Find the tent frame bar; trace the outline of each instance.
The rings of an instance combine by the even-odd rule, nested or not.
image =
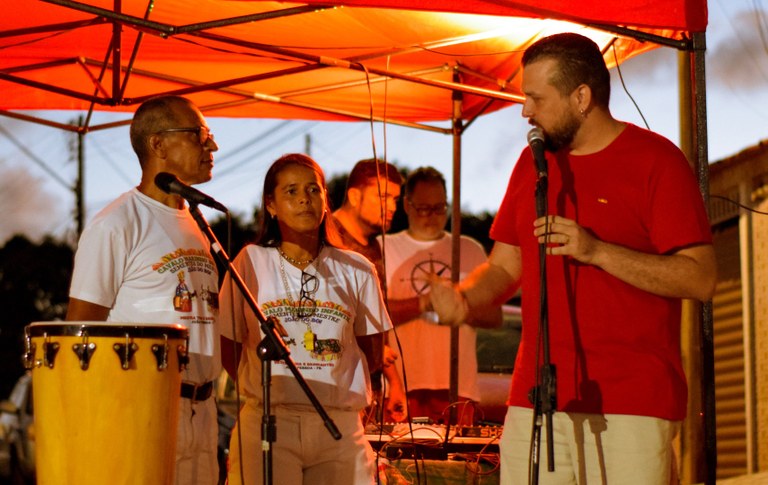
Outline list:
[[[286,9],[207,22],[177,26],[152,21],[85,4],[69,0],[42,0],[43,2],[62,6],[70,9],[92,14],[118,23],[132,26],[140,30],[145,30],[165,37],[202,30],[260,21],[334,8],[332,5],[324,6],[311,6],[295,7]]]
[[[319,6],[294,8],[182,26],[176,26],[152,21],[84,4],[70,0],[44,0],[42,1],[97,15],[113,22],[117,31],[120,24],[130,25],[137,28],[142,32],[149,32],[165,38],[179,34],[186,34],[213,41],[262,51],[312,63],[311,68],[337,67],[350,69],[438,88],[518,103],[523,102],[523,97],[512,94],[445,81],[431,80],[383,69],[379,69],[363,65],[359,60],[341,59],[308,54],[281,47],[243,41],[201,31],[211,28],[245,23],[316,11],[325,9]],[[252,80],[268,79],[268,77],[253,78],[248,77],[239,79],[219,82],[200,86],[191,91],[172,91],[166,94],[185,94],[248,82]],[[74,97],[108,106],[139,103],[147,98],[121,99],[114,96],[110,100],[84,97],[82,94]],[[117,32],[113,38],[113,54],[119,53],[120,49],[114,47],[119,40]],[[399,54],[410,52],[415,47],[411,47],[394,53]],[[114,77],[118,77],[117,63],[113,62]],[[26,84],[32,87],[46,88],[44,84]],[[273,77],[285,75],[284,71],[273,72]],[[21,83],[21,78],[10,78],[9,81]],[[379,55],[393,55],[391,51]],[[113,93],[120,93],[119,88],[115,88]],[[86,25],[92,24],[96,21],[89,21]],[[270,73],[263,73],[258,76],[265,76]],[[367,59],[373,58],[369,55]]]
[[[618,26],[613,26],[605,24],[584,24],[588,27],[618,34],[622,36],[633,38],[636,40],[646,41],[681,50],[689,51],[693,49],[693,42],[689,39],[678,40],[665,37],[634,29]]]

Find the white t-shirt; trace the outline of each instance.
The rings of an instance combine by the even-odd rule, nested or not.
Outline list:
[[[385,236],[383,250],[385,258],[388,299],[398,300],[412,298],[423,292],[429,292],[429,286],[426,278],[429,273],[437,273],[445,279],[451,279],[452,237],[447,231],[438,240],[420,241],[412,238],[406,230]],[[397,326],[396,332],[400,342],[402,356],[396,363],[400,372],[404,363],[409,390],[424,389],[434,390],[450,388],[450,326],[440,326],[422,317]],[[478,401],[480,396],[477,380],[476,330],[468,325],[460,325],[459,330],[459,362],[458,395]],[[459,279],[463,279],[471,270],[488,260],[483,248],[475,239],[461,235],[460,244],[461,265]],[[393,337],[388,344],[395,349],[399,348]],[[381,245],[381,236],[377,239]]]
[[[216,379],[221,371],[217,326],[218,302],[218,278],[216,266],[208,249],[209,244],[188,211],[171,208],[143,194],[135,188],[122,195],[97,214],[81,235],[76,256],[70,292],[70,297],[111,308],[106,322],[137,325],[180,324],[189,329],[189,363],[182,378],[199,384]]]
[[[299,371],[320,402],[325,406],[347,410],[359,410],[367,405],[370,398],[370,381],[365,357],[354,337],[383,332],[392,328],[373,265],[358,253],[325,246],[316,260],[303,271],[282,259],[276,248],[249,245],[235,258],[234,265],[259,306],[265,317],[276,317],[288,333],[283,339]],[[242,395],[259,403],[263,397],[261,382],[262,363],[255,350],[263,338],[260,323],[228,274],[222,286],[221,305],[222,335],[244,344],[238,372]],[[285,362],[272,362],[271,404],[310,406],[308,400]],[[316,310],[310,318],[297,318],[295,306],[301,295],[302,272],[317,277],[317,289],[307,296],[315,301]],[[311,291],[313,282],[304,287]]]

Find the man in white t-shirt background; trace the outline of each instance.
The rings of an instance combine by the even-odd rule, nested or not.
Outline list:
[[[410,417],[428,417],[434,423],[448,422],[450,404],[457,405],[457,424],[471,425],[475,422],[472,402],[479,402],[480,396],[477,380],[476,333],[474,327],[495,327],[501,325],[501,309],[497,306],[474,312],[470,320],[459,327],[458,376],[458,402],[450,403],[450,356],[451,327],[441,326],[429,308],[429,279],[435,275],[447,279],[451,279],[452,235],[444,230],[448,219],[448,207],[445,180],[442,174],[432,167],[421,167],[410,173],[404,187],[404,208],[408,221],[408,228],[400,232],[377,238],[385,253],[387,298],[391,317],[395,326],[401,350],[401,359],[396,363],[400,372],[404,372]],[[480,242],[467,236],[460,236],[460,279],[488,259]],[[397,342],[390,340],[390,346],[398,348]]]

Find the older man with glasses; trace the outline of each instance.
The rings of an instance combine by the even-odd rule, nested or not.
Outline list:
[[[458,402],[450,402],[450,327],[441,325],[430,308],[428,295],[431,278],[437,276],[450,280],[452,255],[452,236],[444,230],[448,217],[448,207],[445,180],[441,173],[431,167],[422,167],[411,173],[405,183],[404,206],[409,225],[406,230],[380,238],[386,262],[387,297],[391,317],[394,322],[402,353],[398,369],[404,373],[410,415],[414,417],[427,417],[433,422],[447,423],[451,406],[457,406],[457,424],[470,425],[474,423],[473,403],[480,399],[477,383],[476,334],[473,326],[492,327],[501,324],[500,307],[492,307],[475,312],[459,330],[459,375]],[[478,241],[466,236],[460,236],[461,277],[487,260],[486,253]]]
[[[217,326],[218,306],[199,297],[204,291],[218,292],[217,268],[209,251],[209,244],[186,209],[183,198],[165,192],[155,185],[156,174],[163,172],[170,173],[186,184],[199,184],[212,179],[213,154],[218,148],[202,114],[194,104],[185,98],[176,96],[162,96],[145,101],[136,111],[130,129],[131,142],[142,170],[140,185],[122,195],[95,216],[83,233],[79,242],[71,285],[67,321],[104,321],[108,323],[164,324],[181,323],[189,330],[188,356],[190,360],[183,372],[181,393],[175,463],[177,484],[216,484],[218,475],[217,454],[218,431],[216,405],[212,397],[213,381],[221,372]]]

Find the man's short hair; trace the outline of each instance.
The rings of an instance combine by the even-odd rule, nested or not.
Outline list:
[[[590,39],[582,35],[574,33],[561,33],[542,38],[526,49],[521,62],[524,67],[533,62],[545,59],[552,59],[556,61],[558,68],[549,81],[555,87],[566,97],[582,84],[589,86],[596,104],[607,108],[610,100],[610,76],[602,53],[596,43]]]
[[[379,159],[365,159],[357,162],[350,173],[348,178],[346,190],[347,192],[352,188],[361,188],[376,180],[380,174],[386,177],[390,182],[399,186],[403,184],[403,179],[396,166]]]
[[[182,104],[194,108],[194,104],[185,97],[173,95],[164,95],[151,98],[142,103],[134,114],[130,128],[130,136],[131,144],[142,166],[149,156],[147,141],[150,136],[162,130],[175,127],[178,122],[177,113],[174,108]]]
[[[446,190],[446,184],[444,176],[436,169],[430,166],[426,166],[424,167],[420,167],[411,172],[408,176],[404,186],[404,193],[405,197],[409,197],[413,192],[417,184],[421,182],[435,182],[441,184],[444,190]]]

